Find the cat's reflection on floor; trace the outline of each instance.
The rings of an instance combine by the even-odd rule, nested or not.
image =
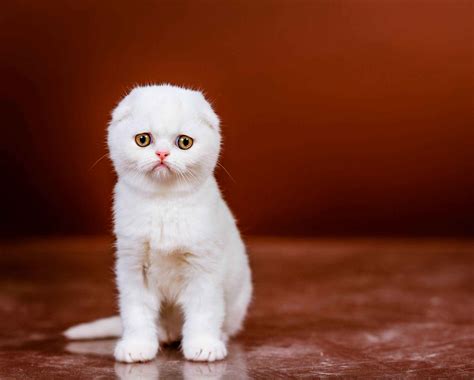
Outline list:
[[[232,343],[228,345],[229,354],[226,360],[209,363],[192,362],[184,360],[181,353],[176,346],[161,349],[156,359],[150,362],[129,364],[116,362],[114,365],[115,372],[118,378],[124,380],[139,380],[176,379],[192,380],[197,379],[217,380],[232,379],[248,379],[245,353],[240,345],[236,343]],[[84,354],[104,356],[112,356],[116,341],[114,340],[99,340],[97,341],[78,341],[67,344],[65,348],[67,352],[78,354]]]

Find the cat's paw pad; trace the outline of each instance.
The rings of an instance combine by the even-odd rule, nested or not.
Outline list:
[[[224,359],[227,355],[227,350],[225,344],[220,340],[216,338],[202,337],[182,341],[182,350],[184,355],[186,359],[194,361],[204,361],[211,362]]]
[[[120,340],[117,344],[115,350],[114,356],[117,361],[129,363],[138,362],[145,362],[151,360],[156,356],[158,348],[158,344],[157,340],[153,338],[149,339],[126,338]]]

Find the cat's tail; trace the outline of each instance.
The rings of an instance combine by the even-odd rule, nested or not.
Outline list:
[[[94,321],[73,326],[63,332],[63,335],[67,338],[72,340],[93,339],[105,338],[120,337],[122,334],[122,325],[121,320],[119,316],[115,316],[106,318],[99,319]]]

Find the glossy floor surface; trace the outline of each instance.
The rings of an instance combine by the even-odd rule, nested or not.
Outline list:
[[[60,335],[60,331],[72,324],[115,313],[112,243],[104,239],[55,239],[1,244],[0,256],[0,379],[270,379],[339,377],[362,378],[474,378],[473,282],[474,241],[448,240],[339,240],[249,239],[248,244],[254,274],[255,296],[244,332],[230,343],[228,358],[222,362],[203,364],[185,362],[177,346],[164,348],[153,363],[127,365],[115,363],[111,355],[115,341],[66,342]]]

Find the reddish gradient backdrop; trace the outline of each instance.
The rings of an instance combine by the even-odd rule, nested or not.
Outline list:
[[[472,235],[473,146],[472,1],[443,0],[409,1],[348,0],[344,1],[127,1],[11,1],[3,4],[1,15],[1,111],[2,235],[107,233],[110,229],[110,194],[115,179],[107,159],[92,167],[95,161],[106,153],[104,139],[109,112],[130,87],[138,83],[167,82],[205,89],[223,121],[225,147],[221,161],[234,180],[219,168],[219,180],[245,234],[317,235],[398,234],[421,235],[429,234]]]

